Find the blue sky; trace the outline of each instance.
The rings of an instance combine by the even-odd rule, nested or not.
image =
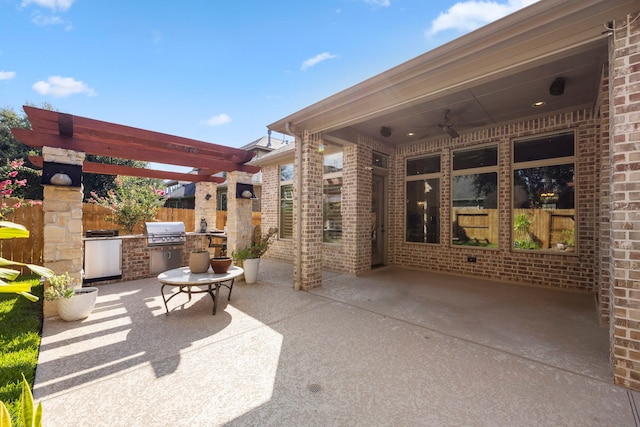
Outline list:
[[[267,125],[296,111],[434,48],[463,34],[534,2],[529,0],[461,1],[395,0],[277,0],[270,1],[208,0],[162,1],[124,0],[0,0],[0,106],[20,111],[23,104],[48,102],[58,110],[72,114],[235,147],[239,147],[265,135]]]

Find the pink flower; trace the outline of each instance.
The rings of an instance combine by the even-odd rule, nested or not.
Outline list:
[[[17,176],[18,175],[18,171],[16,170],[14,170],[10,172],[9,171],[8,176],[12,178]]]
[[[10,166],[11,164],[11,168],[16,169],[22,167],[24,163],[24,160],[18,159],[16,160],[11,161]]]
[[[25,179],[21,180],[17,180],[16,179],[15,184],[21,187],[26,186],[27,180]]]

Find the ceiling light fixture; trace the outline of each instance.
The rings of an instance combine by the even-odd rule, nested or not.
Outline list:
[[[538,108],[543,106],[547,103],[544,101],[537,101],[532,104],[533,109],[534,108]]]
[[[549,88],[549,93],[553,96],[558,96],[563,95],[565,87],[565,79],[561,77],[557,77],[552,83],[550,87]]]

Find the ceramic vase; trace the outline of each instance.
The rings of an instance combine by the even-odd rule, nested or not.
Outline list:
[[[190,253],[189,260],[189,268],[191,272],[195,274],[204,273],[208,271],[210,263],[210,256],[208,251],[196,251]]]

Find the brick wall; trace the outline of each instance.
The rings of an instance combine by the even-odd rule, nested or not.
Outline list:
[[[610,78],[611,94],[609,106],[611,117],[610,139],[611,165],[610,233],[609,237],[611,297],[613,301],[610,326],[615,383],[640,391],[640,165],[640,68],[640,20],[639,11],[628,16],[625,20],[615,21],[613,40],[610,45]]]
[[[443,138],[399,147],[396,154],[393,170],[396,186],[390,193],[389,215],[392,219],[389,230],[392,250],[390,260],[392,264],[410,268],[417,268],[522,283],[592,292],[597,290],[596,255],[600,249],[597,243],[600,216],[598,202],[600,192],[599,171],[600,167],[599,120],[590,110],[580,110],[538,119],[520,122],[465,134],[458,139]],[[511,212],[511,148],[513,139],[562,130],[576,129],[577,226],[579,250],[575,255],[534,252],[518,252],[511,250],[511,232],[513,222]],[[484,249],[451,246],[450,167],[452,150],[475,145],[481,143],[497,143],[499,148],[499,249]],[[441,219],[440,244],[429,245],[404,242],[404,164],[407,158],[430,153],[441,153]],[[477,263],[467,263],[467,256],[476,256]]]

